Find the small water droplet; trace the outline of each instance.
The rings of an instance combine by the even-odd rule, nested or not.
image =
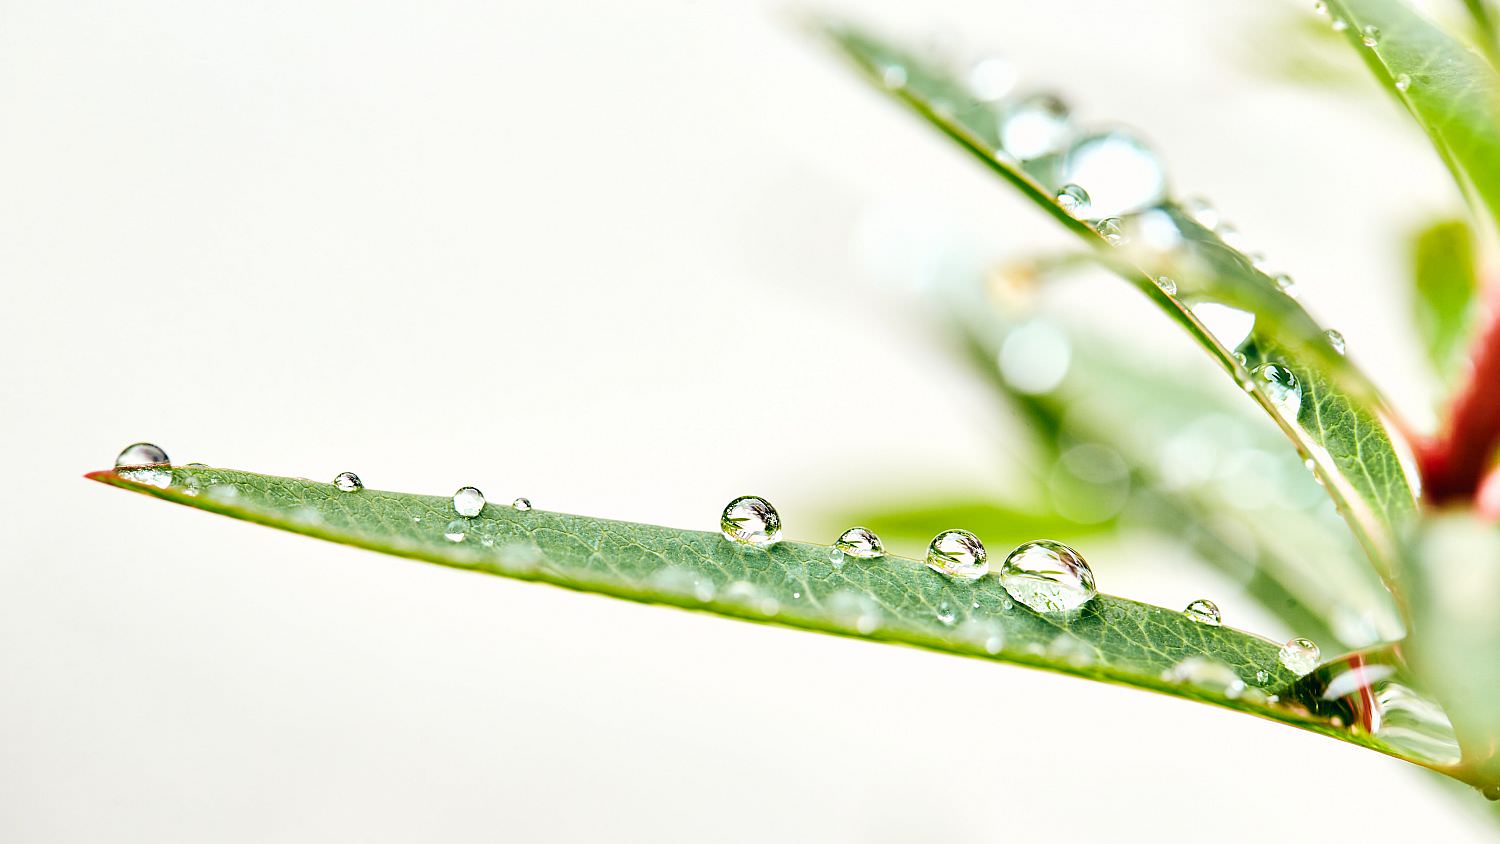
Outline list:
[[[1002,112],[998,127],[1001,150],[1017,160],[1027,161],[1057,152],[1062,148],[1072,130],[1068,108],[1058,97],[1046,94],[1038,94],[1021,99]]]
[[[898,64],[891,64],[884,67],[881,72],[881,82],[887,89],[896,90],[904,88],[908,80],[908,73],[905,67]]]
[[[926,556],[926,564],[936,571],[965,580],[975,580],[985,575],[988,570],[987,552],[982,543],[975,535],[965,530],[954,529],[941,532],[930,542]]]
[[[1316,0],[1313,4],[1313,8],[1316,13],[1326,15],[1328,11],[1327,3],[1322,0]]]
[[[1090,219],[1125,216],[1155,205],[1162,200],[1166,185],[1164,169],[1157,155],[1140,139],[1128,131],[1112,130],[1087,136],[1079,140],[1068,150],[1062,178],[1073,185],[1081,187],[1089,200],[1087,211]]]
[[[1056,192],[1055,198],[1057,202],[1067,213],[1076,218],[1087,218],[1090,207],[1090,197],[1087,191],[1075,184],[1066,184]]]
[[[1300,411],[1302,396],[1302,389],[1298,380],[1289,369],[1277,363],[1265,363],[1256,367],[1252,372],[1257,384],[1273,405],[1285,418],[1295,421]]]
[[[987,102],[997,101],[1009,93],[1016,83],[1018,74],[1013,66],[1005,60],[997,57],[984,57],[975,62],[969,70],[966,81],[969,91],[976,99]]]
[[[1279,650],[1278,657],[1281,664],[1298,676],[1303,676],[1309,673],[1318,666],[1321,655],[1320,650],[1316,644],[1308,639],[1299,637],[1290,640]]]
[[[1195,656],[1181,660],[1165,673],[1162,677],[1170,682],[1187,683],[1203,688],[1220,692],[1230,699],[1238,698],[1245,690],[1245,683],[1231,667],[1221,661]]]
[[[1169,296],[1175,296],[1178,289],[1176,282],[1168,276],[1163,275],[1156,278],[1156,284],[1161,291]]]
[[[1494,801],[1500,801],[1500,784],[1492,784],[1483,787],[1481,790],[1482,795],[1489,800]]]
[[[1341,18],[1334,18],[1331,22],[1332,29],[1336,32],[1342,32],[1348,29],[1349,23]]]
[[[1265,686],[1269,682],[1270,674],[1266,669],[1258,669],[1255,675],[1256,683],[1261,686]]]
[[[1194,197],[1186,200],[1183,207],[1191,218],[1200,225],[1211,231],[1217,230],[1221,222],[1220,214],[1207,200],[1201,197]]]
[[[1335,352],[1341,355],[1345,354],[1346,346],[1346,341],[1342,334],[1336,330],[1329,329],[1324,332],[1325,337]]]
[[[471,486],[466,486],[457,490],[452,497],[452,503],[455,511],[461,516],[471,518],[479,515],[482,511],[485,504],[485,497],[479,489]]]
[[[361,480],[355,473],[346,471],[338,474],[333,480],[333,484],[340,492],[356,492],[363,489],[363,485]]]
[[[1106,218],[1099,221],[1095,226],[1096,231],[1104,238],[1105,242],[1112,246],[1121,246],[1125,241],[1124,231],[1121,220],[1117,218]]]
[[[835,548],[850,556],[861,559],[871,559],[883,556],[885,552],[882,541],[875,533],[864,527],[852,527],[844,532],[836,541]]]
[[[835,545],[830,547],[828,555],[831,563],[834,567],[841,567],[845,559],[845,552],[840,548]]]
[[[533,509],[533,504],[527,497],[518,497],[512,501],[512,508],[518,511],[526,512]]]
[[[937,618],[943,625],[950,625],[954,624],[957,616],[956,611],[953,605],[946,601],[942,601],[937,608]]]
[[[1275,275],[1273,280],[1279,290],[1288,296],[1295,299],[1298,294],[1298,288],[1294,279],[1285,273]]]
[[[1213,626],[1219,626],[1222,621],[1221,611],[1213,601],[1206,599],[1197,599],[1188,604],[1182,613],[1193,621]]]
[[[1362,28],[1361,42],[1364,46],[1373,48],[1379,43],[1380,31],[1375,25],[1367,25]]]
[[[1242,367],[1247,366],[1248,362],[1247,356],[1241,352],[1234,352],[1233,357],[1237,364]],[[1246,389],[1249,389],[1248,385]]]
[[[1092,570],[1082,556],[1068,546],[1051,540],[1037,540],[1022,544],[1010,553],[1000,571],[1001,584],[1012,598],[1038,612],[1067,612],[1081,607],[1097,595]]]
[[[757,496],[742,496],[734,499],[726,505],[721,515],[720,528],[725,538],[737,543],[760,547],[768,547],[780,541],[782,525],[779,515],[773,506],[766,500]]]
[[[468,527],[468,522],[463,518],[451,520],[445,528],[444,537],[451,542],[461,542],[465,540],[466,534]]]
[[[1411,87],[1412,79],[1408,74],[1403,73],[1397,75],[1394,81],[1394,85],[1397,90],[1401,92],[1406,92]]]
[[[170,464],[170,460],[166,452],[157,445],[146,442],[138,442],[130,445],[120,452],[115,461],[115,468],[130,467],[162,466]]]

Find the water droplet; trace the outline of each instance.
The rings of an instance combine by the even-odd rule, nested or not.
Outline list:
[[[1003,112],[998,126],[1000,144],[1003,151],[1018,160],[1026,161],[1057,152],[1062,148],[1071,132],[1070,116],[1066,104],[1054,95],[1040,94],[1021,99]]]
[[[1158,157],[1143,141],[1127,131],[1114,130],[1088,136],[1076,142],[1068,151],[1062,179],[1084,189],[1089,200],[1088,215],[1093,219],[1124,216],[1155,205],[1161,201],[1165,191],[1165,173]]]
[[[1344,32],[1349,26],[1348,22],[1341,18],[1334,18],[1331,22],[1332,29],[1336,32]]]
[[[464,541],[468,527],[468,522],[463,518],[451,520],[445,528],[444,537],[451,542],[460,542]]]
[[[1164,293],[1169,296],[1175,296],[1178,290],[1176,282],[1168,276],[1162,275],[1155,280],[1158,287]]]
[[[1397,90],[1401,92],[1408,91],[1412,83],[1411,77],[1407,74],[1403,73],[1397,75],[1394,81],[1394,85]]]
[[[128,467],[159,466],[169,465],[170,460],[166,452],[155,444],[144,442],[138,442],[128,446],[120,452],[115,461],[115,468]]]
[[[926,556],[926,564],[931,568],[942,573],[965,580],[975,580],[985,575],[988,570],[987,553],[982,543],[974,534],[964,530],[954,529],[937,534],[930,543]]]
[[[485,504],[485,497],[479,489],[471,486],[465,486],[456,491],[452,497],[452,503],[455,511],[461,516],[469,518],[475,517],[481,513]]]
[[[1278,656],[1280,663],[1298,676],[1303,676],[1309,673],[1318,666],[1321,655],[1320,650],[1316,644],[1307,638],[1293,638],[1280,649]]]
[[[1481,790],[1482,795],[1489,800],[1494,801],[1500,801],[1500,784],[1492,784],[1483,787]]]
[[[1377,45],[1380,35],[1380,31],[1375,25],[1367,25],[1362,28],[1361,42],[1364,46],[1373,48]]]
[[[1017,392],[1032,395],[1049,393],[1058,387],[1067,374],[1071,361],[1071,345],[1065,333],[1051,322],[1043,319],[1035,319],[1018,326],[1006,335],[997,360],[1001,375],[1009,386]]]
[[[1200,225],[1211,231],[1217,230],[1221,222],[1220,214],[1205,198],[1195,197],[1185,201],[1184,208],[1192,219]]]
[[[976,99],[987,102],[993,102],[999,100],[1012,90],[1017,80],[1017,72],[1011,64],[1003,59],[995,57],[985,57],[977,61],[971,66],[966,80],[969,91]]]
[[[885,552],[882,541],[875,533],[864,527],[852,527],[839,536],[835,544],[835,548],[853,557],[861,559],[869,559],[881,557]]]
[[[1112,246],[1121,246],[1125,241],[1123,226],[1120,219],[1111,217],[1100,220],[1095,226],[1095,230],[1104,238],[1105,242]]]
[[[1295,299],[1298,294],[1298,288],[1296,282],[1288,275],[1283,273],[1275,275],[1273,280],[1279,290],[1288,296]]]
[[[950,625],[954,624],[957,616],[956,611],[953,605],[947,601],[942,601],[937,608],[937,618],[943,625]]]
[[[1325,337],[1335,352],[1341,355],[1345,354],[1346,346],[1346,341],[1342,334],[1336,330],[1329,329],[1324,332]]]
[[[727,539],[742,544],[760,547],[767,547],[780,541],[782,525],[779,515],[773,506],[765,499],[755,496],[742,496],[732,500],[723,510],[720,522],[721,531]]]
[[[340,472],[334,479],[333,484],[340,492],[356,492],[363,489],[363,485],[361,480],[354,472]]]
[[[1055,195],[1056,202],[1068,213],[1075,218],[1086,218],[1090,209],[1090,197],[1087,191],[1075,184],[1066,184]]]
[[[1081,607],[1097,595],[1092,571],[1084,558],[1067,545],[1049,540],[1037,540],[1020,545],[1010,553],[1000,571],[1001,584],[1012,598],[1038,612],[1067,612]]]
[[[1322,0],[1316,0],[1313,4],[1313,8],[1316,13],[1326,15],[1328,12],[1327,4]]]
[[[1227,349],[1233,352],[1245,343],[1254,327],[1256,317],[1252,313],[1215,302],[1201,302],[1190,307],[1190,311],[1211,335]]]
[[[1219,626],[1222,621],[1221,611],[1213,601],[1206,599],[1197,599],[1188,604],[1183,613],[1191,620],[1213,626]]]
[[[896,90],[904,88],[908,80],[908,73],[905,67],[897,64],[892,64],[884,67],[881,72],[882,83],[887,89]]]
[[[1278,411],[1287,419],[1296,420],[1301,407],[1302,389],[1298,380],[1288,368],[1274,363],[1265,363],[1256,367],[1252,372],[1257,384]]]
[[[836,546],[830,547],[828,556],[831,563],[834,567],[841,567],[845,559],[845,554],[844,550]]]
[[[533,506],[532,502],[526,497],[519,497],[513,500],[512,505],[513,509],[524,512],[532,510]]]
[[[1203,688],[1220,692],[1230,699],[1238,698],[1245,690],[1245,683],[1232,668],[1222,662],[1202,657],[1195,656],[1181,660],[1165,673],[1162,677],[1170,682],[1187,683]]]
[[[1270,674],[1266,669],[1258,669],[1255,675],[1256,683],[1261,686],[1265,686],[1269,682]]]

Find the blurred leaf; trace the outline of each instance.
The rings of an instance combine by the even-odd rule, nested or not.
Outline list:
[[[1333,339],[1259,266],[1260,261],[1225,242],[1226,229],[1170,200],[1097,223],[1075,218],[1063,201],[1070,151],[1039,155],[1020,162],[1001,145],[1001,120],[1024,106],[1014,101],[995,102],[978,99],[949,69],[936,62],[922,60],[850,25],[829,23],[823,30],[859,68],[979,159],[1096,251],[1100,261],[1141,290],[1218,361],[1267,413],[1315,467],[1328,492],[1383,577],[1391,577],[1400,529],[1415,511],[1415,498],[1383,419],[1383,403],[1366,378],[1341,355],[1342,339]],[[1285,383],[1258,376],[1268,364],[1288,369],[1300,387],[1300,401],[1289,403]]]
[[[1349,24],[1343,33],[1381,84],[1404,104],[1429,137],[1467,197],[1493,221],[1500,220],[1500,73],[1474,50],[1398,0],[1329,0],[1328,7],[1333,18]]]
[[[944,530],[961,527],[977,534],[994,547],[1011,547],[1033,539],[1046,538],[1074,545],[1085,539],[1114,531],[1118,524],[1112,516],[1096,522],[1082,522],[1070,519],[1055,511],[1021,508],[976,494],[968,497],[934,501],[926,496],[916,501],[881,504],[857,501],[858,513],[851,511],[840,513],[833,524],[851,524],[855,522],[868,527],[881,536],[889,548],[924,548],[934,535]]]
[[[1464,221],[1451,220],[1432,224],[1417,232],[1413,247],[1413,272],[1416,292],[1414,313],[1417,326],[1433,366],[1445,379],[1452,380],[1461,372],[1474,322],[1478,285],[1474,243],[1470,229]]]
[[[1157,691],[1281,721],[1433,768],[1436,762],[1382,737],[1347,729],[1293,701],[1279,704],[1278,695],[1292,693],[1297,676],[1280,662],[1278,644],[1242,631],[1193,621],[1181,613],[1102,594],[1074,613],[1040,615],[1009,599],[997,577],[961,582],[936,573],[917,561],[893,556],[831,564],[828,546],[784,541],[768,549],[741,547],[711,533],[488,505],[473,519],[456,518],[450,498],[375,491],[341,492],[330,484],[219,469],[146,467],[92,473],[90,479],[195,508],[322,539],[480,573],[540,582],[639,601],[678,606],[739,618],[1014,663]]]
[[[1413,547],[1406,570],[1413,622],[1409,648],[1414,667],[1449,714],[1463,752],[1461,778],[1487,787],[1491,799],[1500,799],[1500,685],[1500,543],[1500,528],[1467,513],[1456,513],[1429,519]]]

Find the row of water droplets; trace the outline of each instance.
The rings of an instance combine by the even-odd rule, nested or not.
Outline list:
[[[1043,539],[1024,543],[1011,550],[996,575],[1002,587],[1011,598],[1040,614],[1070,613],[1083,607],[1098,595],[1092,569],[1081,554],[1061,542]],[[748,495],[732,499],[721,512],[720,531],[726,539],[739,545],[766,549],[782,540],[782,520],[776,508],[763,497]],[[937,534],[928,545],[925,562],[930,569],[960,581],[977,581],[990,573],[989,555],[981,540],[968,530],[950,529]],[[829,548],[830,561],[838,568],[850,557],[866,561],[886,555],[881,539],[868,528],[857,526],[844,531]],[[1277,655],[1285,667],[1301,677],[1318,666],[1320,651],[1312,641],[1298,637],[1284,644]],[[1167,679],[1200,683],[1226,671],[1233,675],[1232,669],[1210,660],[1198,660],[1208,667],[1200,671],[1185,662],[1172,670]],[[1222,625],[1222,613],[1213,601],[1198,598],[1182,611],[1189,620],[1211,626]],[[939,608],[940,621],[952,624],[955,617],[951,607]]]
[[[1065,544],[1049,540],[1034,540],[1013,548],[996,574],[1003,588],[1016,601],[1042,614],[1068,613],[1080,609],[1098,595],[1092,570],[1081,554]],[[721,512],[720,529],[725,538],[741,546],[766,549],[782,540],[782,518],[769,501],[757,496],[743,496],[733,499]],[[941,532],[928,544],[926,566],[958,581],[977,581],[990,573],[988,553],[980,539],[969,531],[954,529]],[[171,484],[171,463],[166,451],[151,443],[141,442],[129,445],[116,457],[115,466],[121,477],[163,487]],[[878,535],[864,527],[852,527],[841,534],[829,548],[829,560],[835,567],[844,565],[846,559],[870,560],[885,556],[885,548]],[[467,485],[456,491],[450,501],[457,517],[445,529],[444,537],[452,542],[463,542],[468,532],[467,522],[479,516],[487,505],[483,492]],[[1280,659],[1288,669],[1302,676],[1318,665],[1318,647],[1306,639],[1294,639],[1281,648]],[[1183,615],[1196,622],[1218,627],[1223,618],[1214,602],[1199,598],[1186,607]],[[358,494],[365,488],[361,479],[353,472],[340,472],[331,483],[342,494]],[[1197,671],[1185,662],[1169,673],[1172,679],[1200,682],[1211,678],[1204,671],[1219,672],[1221,665]],[[939,619],[949,625],[957,618],[953,606],[939,607]],[[516,498],[511,507],[522,512],[533,509],[528,498]]]
[[[1331,28],[1336,32],[1342,33],[1349,30],[1351,24],[1342,17],[1331,14],[1327,3],[1322,0],[1314,0],[1313,9],[1320,15],[1329,16]],[[1372,24],[1367,24],[1359,28],[1360,40],[1364,47],[1375,49],[1379,44],[1382,33],[1378,27]],[[1397,69],[1390,69],[1395,71],[1392,76],[1394,87],[1399,91],[1405,93],[1412,87],[1413,81],[1410,75]]]

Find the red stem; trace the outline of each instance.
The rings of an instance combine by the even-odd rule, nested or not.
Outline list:
[[[1452,400],[1445,429],[1437,436],[1417,444],[1417,455],[1423,481],[1424,496],[1434,504],[1475,499],[1490,468],[1491,459],[1500,443],[1500,317],[1500,309],[1492,309],[1484,316],[1485,326],[1475,339],[1467,379]]]

